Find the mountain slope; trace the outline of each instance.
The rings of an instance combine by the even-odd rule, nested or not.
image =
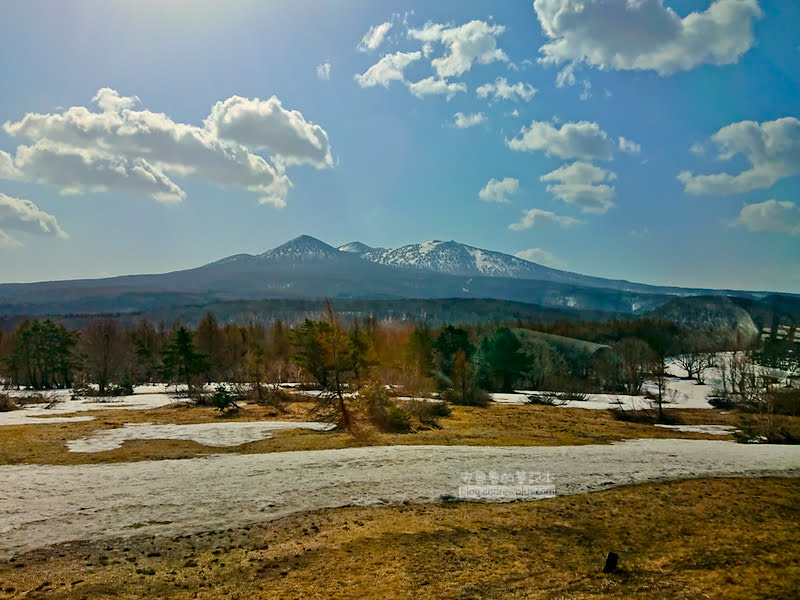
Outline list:
[[[390,250],[374,250],[360,255],[365,259],[381,264],[405,269],[472,277],[497,277],[519,279],[532,279],[590,287],[594,287],[634,292],[680,295],[691,295],[713,292],[713,290],[691,289],[666,286],[657,286],[635,283],[623,280],[613,280],[574,273],[548,267],[507,254],[478,248],[457,242],[436,240],[419,244],[413,244]]]

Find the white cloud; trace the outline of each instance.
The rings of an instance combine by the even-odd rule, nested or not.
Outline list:
[[[751,231],[759,231],[785,233],[796,235],[800,234],[800,207],[789,201],[778,202],[774,198],[761,203],[747,204],[742,208],[738,217],[732,224],[743,226]]]
[[[728,160],[740,154],[744,156],[752,167],[736,175],[725,173],[706,175],[696,175],[686,171],[679,174],[678,179],[684,184],[686,192],[694,195],[708,194],[731,195],[769,187],[781,179],[800,174],[800,120],[793,117],[787,117],[772,121],[760,123],[752,121],[737,122],[724,127],[711,137],[711,141],[719,150],[719,159]]]
[[[524,82],[519,82],[515,84],[509,84],[506,78],[502,77],[498,77],[494,83],[487,83],[477,88],[476,92],[479,98],[486,98],[491,94],[495,101],[502,100],[514,100],[521,99],[528,103],[538,91],[538,90],[529,84]]]
[[[641,147],[639,144],[627,139],[623,137],[619,137],[618,140],[620,150],[632,154],[639,154],[641,151]]]
[[[382,58],[375,64],[362,74],[356,74],[355,79],[361,87],[373,87],[380,84],[386,88],[391,81],[405,81],[403,70],[411,63],[421,58],[421,52],[417,51],[408,53],[400,52],[387,55]]]
[[[563,166],[555,170],[540,177],[540,181],[558,181],[564,183],[598,183],[616,180],[616,174],[610,171],[582,161],[577,161],[571,164]]]
[[[515,231],[523,231],[534,227],[541,226],[557,225],[563,227],[570,227],[579,224],[585,223],[584,221],[566,216],[558,215],[552,212],[535,208],[523,211],[523,215],[518,222],[509,225],[509,229]]]
[[[500,25],[489,25],[482,21],[474,20],[459,27],[450,27],[440,24],[428,23],[421,29],[410,29],[408,33],[409,37],[428,43],[440,42],[446,45],[448,53],[443,56],[432,60],[431,64],[440,78],[459,76],[470,69],[475,62],[482,64],[488,64],[495,61],[509,61],[508,57],[497,45],[496,37],[505,31],[505,27]]]
[[[609,171],[585,162],[578,161],[555,170],[540,177],[541,182],[559,182],[547,186],[547,190],[563,201],[579,207],[583,213],[603,214],[615,205],[611,200],[615,194],[615,188],[604,183],[616,180],[616,175]]]
[[[645,226],[646,227],[636,228],[632,229],[628,234],[633,237],[638,239],[642,239],[646,238],[649,233],[649,229]]]
[[[13,157],[9,154],[0,150],[0,179],[15,179],[19,176],[14,165]]]
[[[150,197],[158,202],[167,203],[181,202],[186,194],[157,166],[142,158],[111,155],[93,148],[82,148],[44,139],[31,146],[20,145],[17,150],[15,164],[23,180],[58,186],[63,194],[76,194],[86,192],[104,192],[110,190]]]
[[[324,80],[330,80],[332,63],[328,60],[321,64],[316,67],[316,73],[318,78]]]
[[[259,202],[283,206],[291,183],[285,175],[283,165],[307,162],[320,167],[332,165],[326,132],[319,127],[305,121],[300,113],[283,109],[276,97],[266,101],[233,97],[215,105],[203,128],[176,122],[163,114],[128,108],[137,101],[133,98],[121,98],[114,90],[102,89],[95,98],[103,112],[93,112],[84,107],[73,107],[54,114],[27,114],[20,121],[4,123],[6,134],[30,138],[34,144],[19,146],[14,159],[14,178],[60,186],[62,193],[110,190],[148,196],[160,202],[180,202],[186,195],[168,175],[191,176],[225,187],[242,187],[261,195]],[[245,147],[244,143],[255,148],[268,148],[279,158],[274,166]]]
[[[273,96],[268,100],[250,99],[234,96],[222,102],[217,102],[205,122],[206,128],[222,140],[235,143],[251,149],[267,149],[276,154],[287,164],[297,164],[308,163],[320,168],[331,167],[333,163],[327,134],[322,127],[306,121],[301,113],[284,109],[279,99]]]
[[[100,89],[92,99],[93,103],[97,104],[100,109],[104,112],[110,112],[114,113],[131,108],[140,102],[139,98],[135,96],[127,97],[120,96],[117,91],[106,87]]]
[[[515,178],[505,178],[499,181],[493,178],[479,191],[479,197],[486,202],[509,203],[508,197],[517,194],[519,189],[519,181]]]
[[[11,239],[5,230],[12,230],[37,235],[67,238],[67,234],[62,230],[54,216],[40,209],[32,202],[28,200],[10,197],[0,192],[0,230],[6,243]]]
[[[598,124],[586,121],[565,123],[558,129],[548,122],[532,121],[530,127],[523,127],[516,138],[506,141],[507,146],[513,150],[520,151],[543,151],[548,155],[554,155],[565,158],[612,160],[616,145],[606,132],[601,129]]]
[[[708,151],[707,144],[700,142],[696,142],[692,144],[692,145],[688,151],[696,156],[701,156],[705,155]]]
[[[358,45],[359,50],[364,51],[375,50],[382,44],[387,34],[392,27],[392,22],[385,22],[379,25],[370,27],[367,33],[363,37],[361,41]]]
[[[585,101],[591,98],[592,94],[591,93],[591,82],[588,80],[583,80],[582,82],[583,90],[579,98],[581,101]]]
[[[487,120],[486,116],[482,113],[466,114],[457,111],[454,116],[454,126],[461,129],[468,128],[481,124]]]
[[[566,262],[549,252],[539,248],[534,248],[518,252],[515,256],[524,260],[553,268],[562,269],[566,267]]]
[[[410,92],[419,98],[431,95],[442,95],[446,96],[447,101],[451,100],[458,92],[466,92],[467,89],[465,83],[448,83],[444,80],[435,78],[433,76],[408,85]]]
[[[753,22],[762,15],[757,0],[716,0],[704,12],[693,12],[682,19],[672,8],[663,6],[663,0],[534,0],[534,8],[545,34],[552,40],[540,48],[542,63],[575,65],[581,63],[604,70],[653,70],[663,76],[692,69],[702,64],[724,65],[733,63],[753,46]]]

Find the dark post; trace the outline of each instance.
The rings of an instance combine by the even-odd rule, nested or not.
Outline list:
[[[614,572],[617,568],[618,560],[619,558],[617,554],[613,552],[609,552],[606,556],[605,560],[605,564],[603,570],[604,573],[610,573]]]

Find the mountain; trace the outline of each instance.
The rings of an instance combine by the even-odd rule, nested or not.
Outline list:
[[[428,242],[387,251],[354,242],[337,249],[311,236],[301,236],[259,255],[239,254],[196,268],[160,274],[136,275],[99,279],[0,285],[0,316],[54,314],[127,313],[187,305],[204,306],[213,303],[270,299],[301,300],[338,299],[388,300],[453,298],[502,300],[573,310],[606,311],[618,313],[642,313],[677,297],[721,292],[652,286],[587,276],[549,268],[508,255],[452,242]],[[736,291],[738,297],[758,299],[765,294]]]
[[[342,252],[351,253],[362,257],[368,253],[385,251],[385,248],[374,248],[360,242],[354,241],[339,247],[338,250]]]
[[[556,277],[562,272],[515,257],[497,252],[480,249],[453,241],[446,242],[435,240],[419,244],[413,244],[390,250],[373,250],[362,254],[365,259],[385,265],[423,270],[454,275],[522,278],[531,279],[546,279]]]
[[[355,252],[364,259],[381,264],[404,269],[470,277],[489,277],[538,280],[590,287],[649,293],[667,294],[680,296],[708,293],[715,290],[682,288],[670,286],[656,286],[583,275],[548,267],[507,254],[475,247],[453,241],[434,241],[408,245],[395,249],[371,249],[360,242],[353,242],[339,248],[340,251]]]
[[[342,257],[341,253],[335,248],[313,237],[306,235],[302,235],[255,257],[261,262],[290,262],[339,261]]]

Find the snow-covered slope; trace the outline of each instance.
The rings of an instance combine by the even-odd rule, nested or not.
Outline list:
[[[419,244],[414,244],[391,250],[377,250],[365,253],[363,258],[385,265],[423,270],[456,275],[520,278],[532,279],[545,278],[551,279],[561,272],[512,256],[498,252],[480,249],[453,241],[440,241],[436,240]]]
[[[306,235],[302,235],[258,256],[261,261],[278,262],[298,262],[328,260],[339,260],[344,256],[335,248],[313,237]]]
[[[368,253],[384,251],[386,249],[370,247],[358,241],[354,241],[347,244],[343,245],[338,248],[339,251],[357,255],[358,256],[362,256]]]

